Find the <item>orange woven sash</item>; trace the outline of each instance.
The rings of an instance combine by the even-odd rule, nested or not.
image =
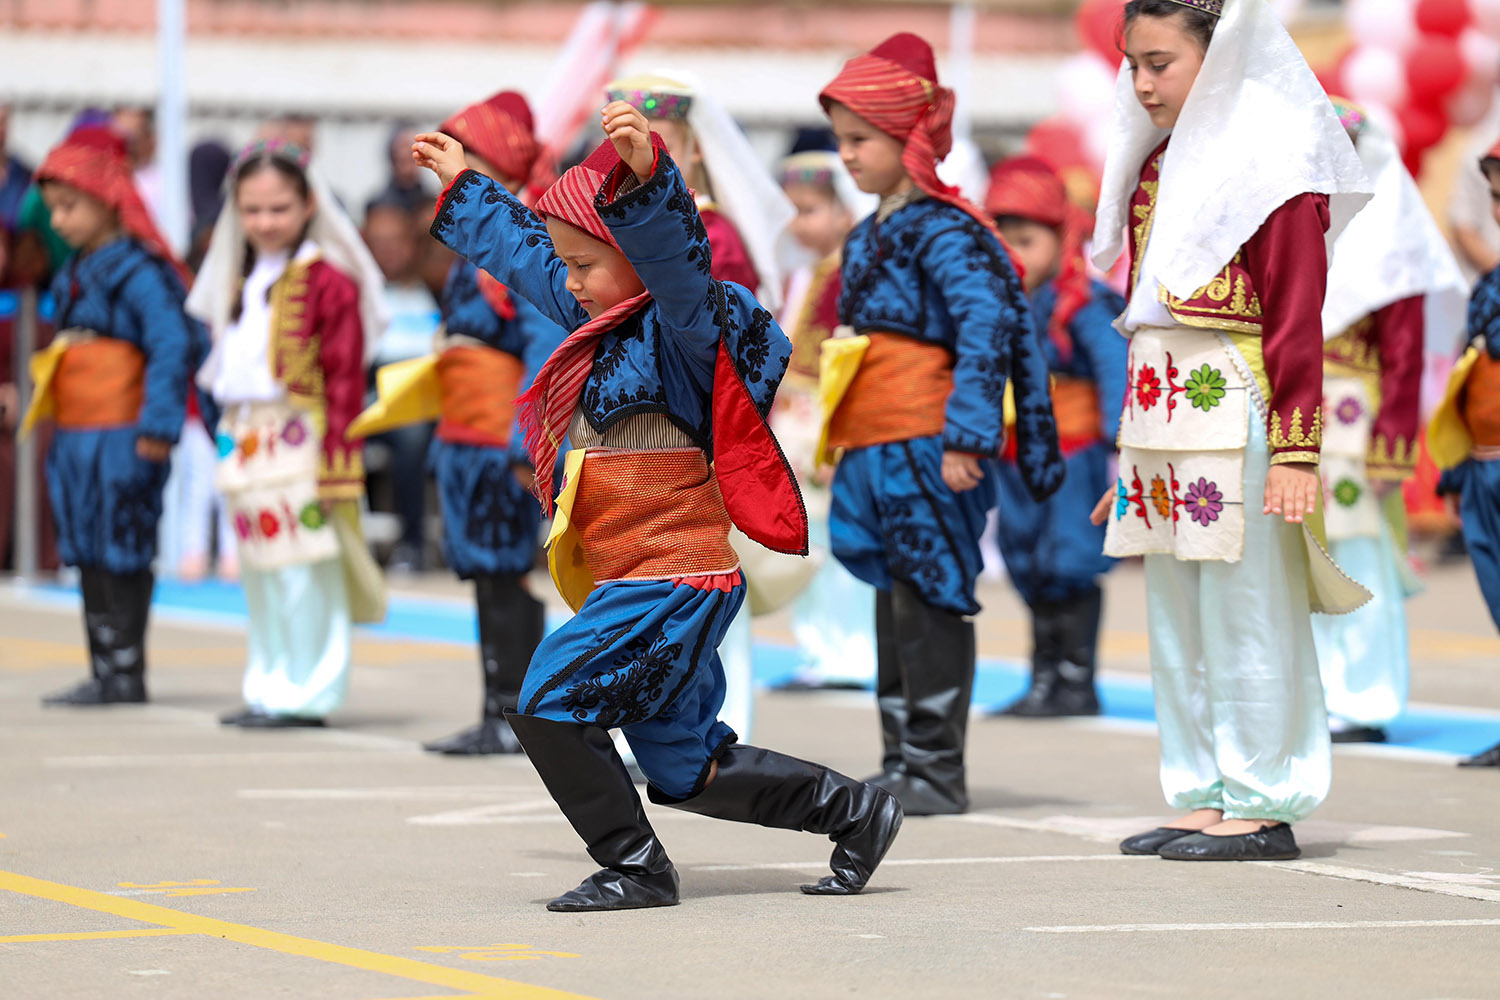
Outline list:
[[[728,541],[730,520],[716,479],[711,475],[703,451],[696,449],[617,451],[602,449],[588,452],[570,517],[581,537],[586,560],[596,583],[622,579],[658,579],[726,573],[736,569],[739,559]]]
[[[128,425],[138,420],[143,399],[145,364],[144,356],[138,348],[126,341],[110,337],[99,337],[68,346],[63,355],[53,380],[52,389],[56,403],[56,422],[59,427],[79,429]]]
[[[1476,447],[1489,447],[1500,446],[1500,362],[1492,359],[1482,349],[1465,384],[1462,416]]]
[[[1102,434],[1098,393],[1095,385],[1091,380],[1057,377],[1053,381],[1051,389],[1054,412],[1059,440],[1065,446],[1087,444],[1098,440]]]
[[[858,371],[829,423],[829,447],[854,448],[940,434],[944,430],[946,404],[953,387],[952,359],[946,348],[897,334],[873,333]]]
[[[519,392],[524,368],[521,360],[512,354],[486,347],[460,346],[447,349],[438,357],[437,364],[441,403],[441,416],[436,432],[442,440],[459,443],[504,447],[510,444],[515,411],[515,399]]]

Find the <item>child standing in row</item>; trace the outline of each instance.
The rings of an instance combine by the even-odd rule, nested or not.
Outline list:
[[[1046,163],[1034,157],[1017,157],[995,166],[985,205],[1025,271],[1023,281],[1052,375],[1051,394],[1066,471],[1062,489],[1042,503],[1032,501],[1010,446],[999,469],[1000,511],[997,534],[1009,577],[1031,611],[1033,641],[1031,686],[1004,714],[1025,717],[1089,716],[1100,711],[1094,679],[1103,594],[1098,580],[1115,562],[1103,554],[1104,529],[1084,525],[1100,492],[1108,488],[1126,380],[1128,345],[1112,324],[1126,306],[1123,298],[1103,284],[1089,279],[1083,254],[1087,216],[1070,202],[1064,182]]]
[[[1468,315],[1469,344],[1451,376],[1445,397],[1429,425],[1428,443],[1435,462],[1444,470],[1438,487],[1462,520],[1462,530],[1484,600],[1495,623],[1500,628],[1500,268],[1485,275],[1474,288]],[[1479,168],[1490,188],[1495,219],[1500,223],[1500,142],[1480,160]],[[1467,767],[1500,767],[1500,742],[1460,762]]]
[[[844,250],[840,316],[856,335],[826,342],[823,385],[829,451],[842,450],[833,485],[831,534],[834,553],[855,576],[877,587],[877,696],[884,738],[883,773],[874,780],[895,793],[909,815],[960,813],[968,808],[964,753],[975,666],[975,581],[983,565],[978,541],[996,497],[997,459],[1004,442],[1002,410],[1007,384],[1015,386],[1019,470],[1038,501],[1058,489],[1063,473],[1047,386],[1047,368],[1020,282],[990,218],[937,178],[936,163],[950,150],[953,92],[938,84],[932,48],[916,35],[899,34],[849,62],[819,96],[839,143],[840,156],[861,189],[880,196],[880,208],[853,231]]]
[[[243,685],[244,709],[224,716],[223,723],[256,729],[319,726],[344,700],[352,654],[352,622],[369,619],[368,576],[349,569],[369,561],[357,520],[365,483],[361,442],[345,441],[345,431],[362,407],[368,350],[383,329],[381,274],[350,221],[297,146],[270,139],[243,150],[230,172],[228,199],[187,306],[210,325],[214,347],[197,380],[212,398],[220,457],[216,480],[234,522],[248,613],[248,663]]]
[[[75,251],[53,279],[57,334],[50,346],[32,361],[37,390],[24,432],[38,416],[54,416],[57,426],[47,458],[46,473],[63,563],[79,567],[91,671],[91,679],[43,700],[48,705],[95,705],[145,702],[145,636],[154,583],[152,568],[171,448],[182,430],[191,376],[207,344],[204,330],[184,313],[187,273],[156,229],[136,192],[122,140],[103,127],[80,128],[47,156],[35,176],[55,230]]]
[[[1184,860],[1288,859],[1299,853],[1290,825],[1310,814],[1327,794],[1332,763],[1310,611],[1349,611],[1368,597],[1309,542],[1303,522],[1317,510],[1322,419],[1321,313],[1326,277],[1325,232],[1349,218],[1369,190],[1361,165],[1321,87],[1269,6],[1259,0],[1129,0],[1124,11],[1126,72],[1121,72],[1095,236],[1095,264],[1110,267],[1130,232],[1131,291],[1120,326],[1130,336],[1129,383],[1120,436],[1120,480],[1093,512],[1095,524],[1108,520],[1107,554],[1145,557],[1153,681],[1162,752],[1161,781],[1169,803],[1187,815],[1120,844],[1124,852]]]
[[[764,421],[791,352],[770,314],[742,287],[712,279],[712,252],[683,178],[642,115],[625,102],[612,102],[602,112],[608,141],[543,195],[536,216],[496,183],[467,168],[461,144],[439,133],[420,135],[413,154],[445,184],[432,234],[525,296],[553,321],[574,331],[543,367],[519,408],[541,500],[550,510],[555,457],[565,434],[572,442],[548,554],[554,577],[577,614],[538,646],[511,723],[539,775],[602,869],[547,905],[556,912],[668,906],[678,902],[678,875],[651,827],[608,731],[621,727],[647,779],[652,801],[708,816],[827,834],[835,843],[831,874],[804,892],[845,895],[861,891],[900,828],[901,806],[890,794],[820,766],[736,742],[736,733],[717,718],[726,686],[716,646],[745,598],[738,557],[727,542],[731,521],[763,545],[794,554],[806,553],[807,523],[790,469]]]

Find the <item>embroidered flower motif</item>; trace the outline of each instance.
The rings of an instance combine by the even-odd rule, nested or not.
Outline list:
[[[1346,478],[1338,481],[1333,490],[1334,499],[1342,507],[1353,507],[1358,501],[1364,492],[1356,481]]]
[[[1172,499],[1169,495],[1166,482],[1161,476],[1157,474],[1151,482],[1151,500],[1159,516],[1166,518],[1170,516],[1173,508]]]
[[[301,418],[295,417],[287,423],[282,432],[282,437],[286,444],[292,447],[298,447],[306,441],[307,437],[306,427]]]
[[[1123,479],[1117,479],[1117,490],[1115,504],[1115,515],[1117,520],[1123,519],[1129,508],[1130,503],[1129,498],[1129,493]]]
[[[242,439],[239,444],[242,458],[247,459],[253,457],[257,452],[259,448],[259,438],[253,434]]]
[[[316,530],[321,528],[327,523],[321,505],[316,501],[311,501],[302,508],[299,517],[300,522],[309,529]]]
[[[249,516],[243,512],[237,512],[234,517],[234,523],[237,536],[241,541],[245,541],[251,538],[254,528],[253,522]]]
[[[1206,412],[1217,406],[1226,394],[1226,381],[1220,370],[1213,368],[1205,362],[1199,369],[1190,373],[1185,385],[1185,390],[1191,405]]]
[[[275,514],[267,509],[259,514],[258,525],[260,532],[265,538],[272,539],[279,533],[281,525]]]
[[[1340,422],[1347,425],[1355,423],[1365,411],[1357,398],[1350,396],[1341,400],[1335,411],[1335,415]]]
[[[1223,494],[1217,488],[1216,483],[1209,482],[1201,476],[1196,483],[1190,483],[1187,490],[1184,503],[1192,520],[1203,526],[1207,526],[1218,519],[1223,507]]]
[[[234,447],[234,441],[232,437],[226,434],[216,434],[216,443],[219,459],[227,458],[233,453]]]
[[[1155,405],[1161,395],[1161,384],[1154,368],[1149,365],[1144,365],[1139,369],[1136,387],[1136,398],[1143,409],[1149,410]]]

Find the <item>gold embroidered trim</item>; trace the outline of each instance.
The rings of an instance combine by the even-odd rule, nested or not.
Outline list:
[[[832,330],[816,324],[816,310],[831,279],[841,272],[841,251],[836,250],[815,265],[794,329],[789,333],[793,351],[789,367],[791,372],[816,378],[819,370],[821,344],[832,335]]]
[[[1418,442],[1398,436],[1393,446],[1384,434],[1375,436],[1367,455],[1368,472],[1373,478],[1392,479],[1404,479],[1410,471],[1415,468],[1418,456]]]
[[[362,491],[365,472],[362,451],[339,449],[320,457],[318,476],[321,490],[341,484],[351,483]]]
[[[1296,463],[1318,465],[1320,460],[1320,453],[1315,451],[1287,451],[1273,454],[1270,459],[1270,465],[1287,464],[1292,464]]]
[[[1373,324],[1372,318],[1368,316],[1354,324],[1338,336],[1326,342],[1324,346],[1324,357],[1330,365],[1338,365],[1350,369],[1352,374],[1362,375],[1380,372],[1381,368],[1378,346],[1369,339],[1368,335]]]
[[[1217,322],[1224,325],[1232,323],[1238,329],[1259,330],[1262,308],[1258,296],[1248,283],[1244,273],[1234,274],[1231,268],[1243,266],[1243,251],[1239,251],[1217,276],[1185,299],[1174,296],[1163,286],[1158,287],[1158,297],[1174,318],[1188,325],[1199,325],[1187,322],[1189,317]],[[1201,304],[1205,299],[1210,303],[1223,303],[1217,306]]]
[[[1273,451],[1279,452],[1286,449],[1300,449],[1314,452],[1321,447],[1322,423],[1321,406],[1314,409],[1311,430],[1304,434],[1302,413],[1299,406],[1292,411],[1290,425],[1283,434],[1281,413],[1273,411],[1270,416],[1270,425],[1268,437],[1268,444]]]
[[[274,360],[274,373],[292,395],[315,397],[321,402],[324,392],[324,379],[319,359],[321,339],[316,335],[303,339],[297,336],[305,329],[310,265],[318,258],[290,262],[287,270],[271,289],[271,355]]]
[[[1149,240],[1154,220],[1154,210],[1159,190],[1159,181],[1141,181],[1138,188],[1145,192],[1148,200],[1146,204],[1133,206],[1132,213],[1137,222],[1132,229],[1134,244],[1134,258],[1130,278],[1130,287],[1133,292],[1138,283],[1140,269]],[[1152,168],[1159,175],[1163,153],[1153,161]]]

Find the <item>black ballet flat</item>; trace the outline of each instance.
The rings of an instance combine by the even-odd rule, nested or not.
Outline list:
[[[322,717],[307,717],[258,713],[248,713],[235,724],[242,728],[257,729],[321,728],[327,725]]]
[[[1356,726],[1340,729],[1331,730],[1330,735],[1331,742],[1337,744],[1368,743],[1385,743],[1387,739],[1387,734],[1385,729],[1378,727]]]
[[[1171,842],[1190,835],[1196,831],[1167,827],[1160,827],[1129,837],[1119,843],[1120,852],[1127,855],[1155,855],[1162,846]]]
[[[1459,767],[1500,767],[1500,742],[1495,746],[1458,762]]]
[[[1296,843],[1290,826],[1283,823],[1241,835],[1215,835],[1199,832],[1171,841],[1160,848],[1158,853],[1163,859],[1185,861],[1251,861],[1294,860],[1300,856],[1300,849]]]

